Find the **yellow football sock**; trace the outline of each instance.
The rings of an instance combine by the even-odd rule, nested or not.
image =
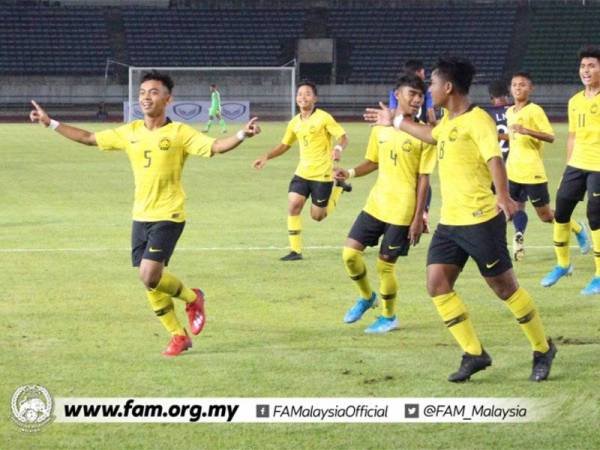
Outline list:
[[[543,353],[547,352],[549,348],[542,323],[541,319],[537,311],[533,300],[527,291],[522,288],[518,288],[513,295],[506,300],[506,304],[516,318],[531,344],[533,350],[538,351]]]
[[[582,227],[576,220],[572,219],[570,221],[570,227],[572,232],[576,234],[581,232],[582,228]]]
[[[553,228],[553,236],[555,253],[557,258],[557,264],[561,267],[565,268],[569,266],[570,262],[570,248],[569,250],[571,223],[561,224],[554,221]]]
[[[178,298],[185,301],[187,303],[193,302],[196,298],[195,292],[184,286],[182,282],[175,276],[163,269],[163,273],[159,282],[155,289],[156,290],[169,295],[169,296]]]
[[[288,225],[288,233],[289,243],[291,250],[297,253],[302,253],[302,234],[301,236],[302,228],[302,223],[301,216],[297,216],[289,216],[287,221]]]
[[[335,186],[334,184],[334,186],[330,195],[330,196],[327,207],[327,213],[328,215],[332,213],[335,209],[339,200],[340,197],[343,191],[343,187]]]
[[[343,259],[346,270],[351,279],[357,284],[361,298],[366,300],[370,299],[373,291],[372,290],[367,276],[367,272],[363,257],[363,252],[349,247],[344,247],[343,252]]]
[[[165,328],[173,335],[185,335],[185,331],[178,319],[175,312],[173,302],[171,296],[162,292],[155,290],[150,291],[146,291],[148,299],[153,310]]]
[[[591,231],[593,248],[595,264],[595,275],[596,277],[600,276],[600,229]]]
[[[380,283],[380,292],[383,304],[382,313],[383,317],[392,318],[395,314],[396,297],[398,288],[397,282],[394,271],[395,269],[395,264],[378,259],[376,264],[376,268],[379,275]]]
[[[433,301],[439,314],[453,336],[463,350],[463,351],[472,355],[482,355],[482,346],[477,336],[465,305],[456,292],[449,293],[433,297]]]

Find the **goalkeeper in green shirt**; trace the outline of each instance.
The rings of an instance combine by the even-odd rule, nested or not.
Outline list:
[[[211,95],[211,105],[209,111],[209,119],[205,129],[204,128],[203,132],[209,132],[213,122],[214,118],[218,119],[223,133],[227,133],[225,122],[221,114],[221,101],[220,94],[215,83],[210,85]]]

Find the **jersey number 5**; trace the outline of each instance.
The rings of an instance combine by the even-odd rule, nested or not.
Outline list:
[[[151,156],[151,150],[147,150],[145,151],[144,152],[144,157],[146,160],[146,164],[142,167],[146,168],[150,167],[152,161]]]

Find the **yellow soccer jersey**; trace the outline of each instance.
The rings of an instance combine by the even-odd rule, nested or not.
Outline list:
[[[435,147],[427,144],[403,132],[399,132],[390,127],[378,127],[372,129],[366,153],[365,158],[378,164],[378,175],[377,180],[369,195],[364,211],[382,221],[394,225],[410,225],[414,217],[418,179],[419,174],[429,174],[434,170],[436,158]]]
[[[569,133],[575,133],[575,143],[571,157],[568,163],[569,166],[590,171],[600,171],[600,93],[591,99],[586,98],[583,90],[575,95],[569,100],[568,107],[569,129]]]
[[[282,143],[291,146],[297,139],[300,147],[300,159],[295,174],[307,180],[320,181],[332,181],[333,162],[332,157],[332,137],[338,139],[345,134],[344,130],[329,113],[316,108],[309,118],[303,120],[298,113],[288,124]]]
[[[543,183],[548,181],[543,162],[543,154],[544,142],[529,136],[509,131],[510,135],[510,150],[507,162],[507,172],[509,180],[519,183],[526,184],[536,184]],[[510,131],[511,125],[518,124],[523,126],[528,129],[549,134],[554,134],[552,127],[543,109],[538,105],[534,103],[529,103],[520,110],[515,112],[515,106],[511,106],[507,111],[507,123]]]
[[[439,174],[442,201],[440,223],[447,225],[470,225],[486,222],[497,215],[495,195],[491,192],[492,178],[486,162],[493,157],[501,157],[501,152],[498,145],[496,125],[492,118],[485,111],[478,107],[472,107],[470,110],[452,119],[449,118],[449,114],[445,114],[437,126],[433,128],[432,134],[437,143]]]
[[[99,132],[94,135],[100,150],[122,150],[126,151],[134,173],[135,185],[135,193],[133,211],[133,219],[137,221],[146,221],[150,222],[166,220],[176,222],[185,221],[184,206],[185,195],[181,183],[182,169],[189,154],[207,157],[212,155],[211,149],[214,139],[208,137],[185,124],[170,121],[161,128],[151,131],[145,127],[143,120],[138,120],[117,128]]]

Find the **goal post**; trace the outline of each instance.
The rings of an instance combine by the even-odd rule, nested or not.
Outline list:
[[[170,75],[174,82],[173,101],[169,108],[169,114],[173,120],[191,123],[205,122],[208,118],[208,112],[211,99],[210,85],[215,84],[220,92],[222,109],[222,115],[226,122],[242,122],[253,116],[257,116],[264,120],[290,120],[295,114],[295,101],[296,69],[295,64],[278,67],[191,67],[129,66],[128,98],[124,105],[124,121],[128,122],[140,117],[141,113],[138,103],[138,88],[143,75],[153,69]]]

